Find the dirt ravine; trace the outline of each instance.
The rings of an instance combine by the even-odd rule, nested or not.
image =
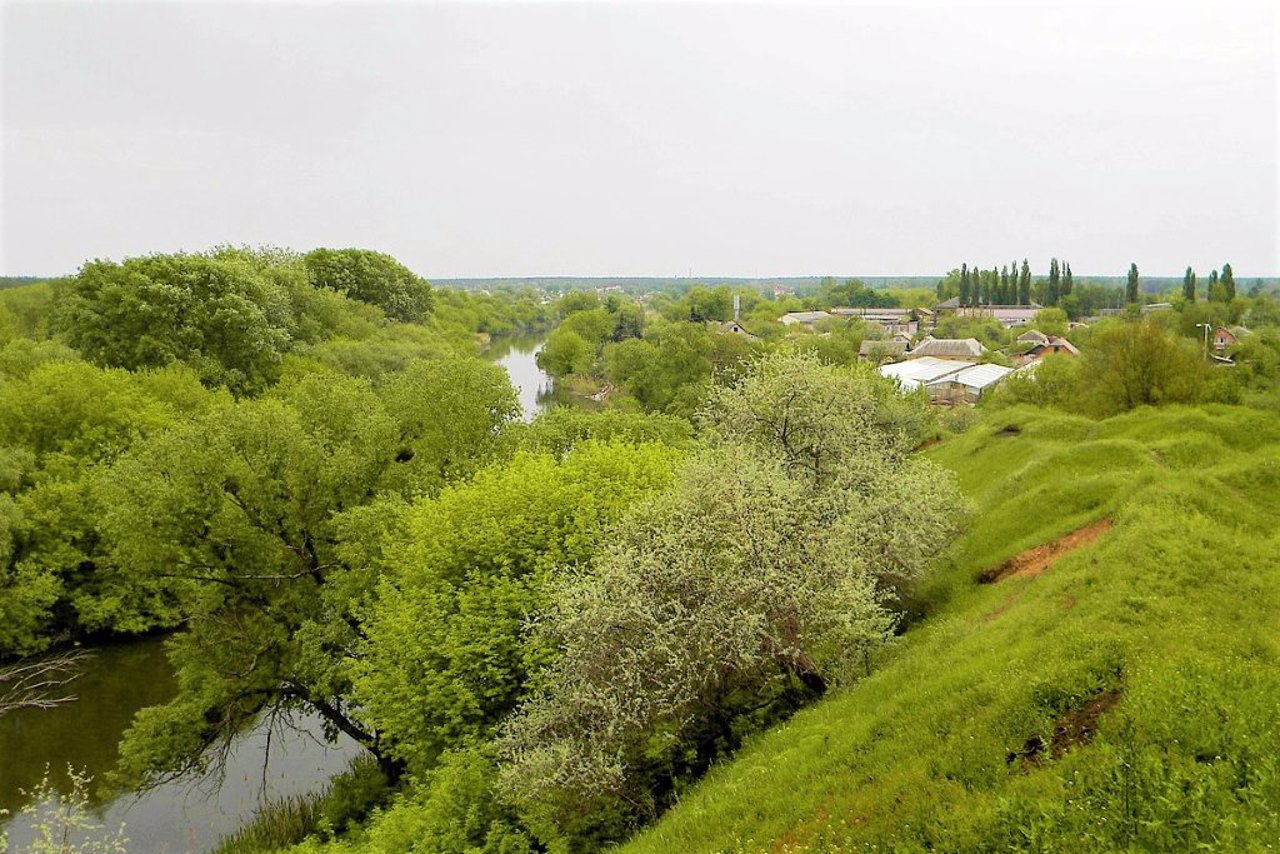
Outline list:
[[[1068,534],[1056,540],[1031,548],[985,572],[979,578],[980,583],[993,583],[1016,577],[1032,577],[1040,575],[1061,558],[1077,549],[1094,543],[1113,527],[1110,517],[1104,517],[1096,522]]]

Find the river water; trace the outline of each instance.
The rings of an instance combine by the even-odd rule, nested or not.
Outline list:
[[[319,790],[327,780],[344,770],[360,749],[348,739],[328,746],[316,738],[322,727],[316,718],[301,715],[288,726],[270,727],[265,720],[236,739],[222,778],[188,779],[165,784],[143,793],[114,794],[94,789],[94,815],[110,829],[124,825],[131,853],[172,854],[207,851],[251,818],[264,792],[273,798]],[[70,789],[66,774],[68,764],[100,781],[116,765],[118,742],[138,709],[167,701],[175,692],[174,678],[160,639],[147,639],[98,648],[73,686],[77,701],[54,709],[15,712],[0,718],[0,808],[15,812],[28,801],[22,791],[37,784],[48,766],[50,779],[61,793]],[[24,851],[33,836],[28,823],[20,816],[6,825],[12,852]]]
[[[281,797],[314,791],[345,768],[360,749],[346,737],[333,746],[319,740],[320,720],[301,715],[288,726],[270,727],[265,721],[236,739],[222,779],[187,779],[165,784],[142,793],[113,793],[100,786],[93,791],[95,816],[112,830],[123,823],[131,852],[166,854],[207,851],[251,818],[263,795]],[[77,700],[50,710],[22,710],[0,717],[0,810],[9,810],[10,818],[0,817],[0,831],[8,834],[11,853],[25,851],[33,835],[25,818],[11,816],[29,802],[23,791],[33,789],[46,773],[59,792],[69,791],[68,765],[101,783],[117,762],[119,741],[139,709],[168,701],[177,689],[161,640],[152,638],[96,648],[73,687]],[[506,369],[518,393],[525,421],[558,402],[553,379],[536,365],[536,355],[545,340],[541,335],[498,338],[485,354]]]
[[[506,369],[517,392],[525,421],[530,421],[539,413],[548,409],[560,402],[553,378],[538,367],[535,358],[545,342],[545,336],[540,334],[519,336],[505,336],[494,339],[484,354]]]

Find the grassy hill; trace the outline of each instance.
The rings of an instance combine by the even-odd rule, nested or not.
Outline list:
[[[916,623],[870,677],[759,737],[711,774],[664,819],[623,848],[627,852],[815,851],[1178,850],[1264,851],[1280,848],[1280,456],[1280,422],[1272,415],[1234,407],[1144,409],[1102,422],[1030,409],[1005,410],[928,452],[958,474],[975,507],[969,530],[921,596],[926,618]]]

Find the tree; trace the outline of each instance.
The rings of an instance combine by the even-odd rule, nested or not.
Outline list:
[[[1104,417],[1141,406],[1197,402],[1206,377],[1206,366],[1199,347],[1187,339],[1174,335],[1154,318],[1148,317],[1138,321],[1120,323],[1094,332],[1082,357],[1081,375],[1089,378],[1089,384],[1082,392],[1081,407],[1091,414]]]
[[[894,398],[893,388],[870,372],[839,371],[800,354],[768,356],[733,389],[717,392],[702,418],[714,448],[688,466],[670,491],[640,506],[627,518],[603,555],[565,585],[540,631],[561,653],[540,679],[540,690],[511,721],[502,742],[499,785],[545,842],[598,848],[636,816],[650,816],[669,802],[675,781],[699,773],[741,741],[746,713],[772,721],[866,667],[866,656],[888,640],[894,620],[884,605],[892,587],[917,578],[950,535],[958,495],[950,478],[930,464],[905,454],[914,428],[891,415],[924,402]]]
[[[1224,290],[1225,302],[1229,302],[1236,298],[1236,288],[1233,271],[1230,264],[1228,263],[1223,265],[1222,272],[1220,279]]]
[[[1138,268],[1136,263],[1131,263],[1127,277],[1126,296],[1127,302],[1134,305],[1140,301],[1140,280]]]
[[[1031,292],[1032,278],[1028,260],[1024,258],[1022,265],[1019,282],[1018,301],[1020,305],[1029,305],[1031,302]]]
[[[402,321],[421,322],[430,314],[433,304],[430,285],[391,256],[370,250],[350,249],[315,249],[301,258],[312,286],[337,292],[380,308],[391,318]]]
[[[281,715],[300,708],[320,714],[330,735],[343,732],[372,753],[391,777],[398,771],[381,745],[379,734],[358,722],[343,664],[361,633],[356,611],[376,579],[340,559],[334,511],[366,504],[396,453],[397,426],[367,384],[330,375],[310,375],[278,397],[244,402],[215,411],[191,424],[152,437],[116,461],[97,486],[102,514],[99,524],[111,545],[111,572],[127,576],[134,588],[170,590],[187,604],[187,629],[167,641],[180,688],[173,702],[140,711],[122,746],[122,769],[134,779],[148,780],[207,767],[242,729],[262,711]]]
[[[1067,297],[1072,295],[1074,288],[1072,271],[1069,262],[1064,262],[1060,289],[1062,297]]]
[[[972,304],[972,288],[969,271],[966,263],[962,263],[959,290],[959,304],[962,306],[968,306]]]
[[[1046,300],[1047,305],[1056,306],[1061,296],[1060,283],[1060,278],[1061,274],[1058,260],[1052,257],[1049,271],[1048,286]]]
[[[1184,274],[1183,287],[1183,296],[1185,301],[1190,304],[1196,303],[1196,274],[1192,267],[1188,266]]]
[[[536,357],[537,366],[554,377],[563,377],[573,374],[585,374],[589,372],[594,362],[594,347],[579,334],[571,330],[557,329],[551,333]]]
[[[527,674],[553,656],[554,648],[532,642],[526,624],[547,607],[559,574],[591,559],[608,538],[611,526],[633,502],[669,483],[679,453],[664,446],[585,441],[559,459],[544,453],[525,453],[400,511],[378,535],[361,547],[375,551],[382,581],[368,610],[365,640],[353,665],[364,718],[386,735],[390,750],[418,774],[430,770],[442,752],[487,738],[526,693]]]
[[[1228,302],[1226,287],[1220,282],[1219,275],[1217,270],[1211,270],[1207,292],[1207,299],[1211,302],[1223,303]]]
[[[436,492],[445,483],[470,476],[502,451],[502,430],[520,414],[519,400],[505,370],[499,365],[475,358],[454,356],[446,358],[414,361],[377,392],[396,428],[395,463],[384,476],[380,485],[406,495]]]
[[[207,385],[225,385],[238,393],[258,393],[276,378],[288,344],[293,318],[289,292],[241,257],[179,254],[131,258],[120,264],[101,260],[86,263],[77,275],[61,285],[57,293],[57,323],[70,344],[95,363],[132,369],[163,367],[179,360],[191,365]]]

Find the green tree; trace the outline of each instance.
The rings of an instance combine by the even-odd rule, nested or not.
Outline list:
[[[376,579],[365,567],[352,568],[340,557],[335,511],[367,504],[395,453],[398,427],[366,382],[312,374],[280,396],[221,408],[192,423],[150,438],[117,460],[97,485],[100,529],[111,544],[112,571],[127,577],[134,588],[173,592],[187,602],[186,630],[167,641],[180,689],[173,702],[140,711],[122,746],[122,772],[139,781],[205,767],[219,755],[209,748],[227,743],[263,710],[281,713],[302,708],[322,716],[328,734],[344,733],[371,752],[391,777],[397,773],[376,732],[358,722],[344,665],[362,634],[356,612]]]
[[[1069,262],[1063,261],[1062,275],[1060,288],[1061,296],[1065,298],[1072,295],[1074,288],[1072,271]]]
[[[353,299],[379,307],[391,318],[403,321],[421,322],[429,315],[433,304],[431,288],[428,283],[389,255],[368,250],[352,249],[321,249],[306,254],[301,259],[312,286],[341,293]]]
[[[1220,279],[1224,291],[1225,301],[1229,302],[1235,299],[1236,295],[1236,286],[1233,271],[1230,264],[1228,263],[1223,265],[1222,271]]]
[[[579,334],[571,330],[557,329],[549,335],[547,340],[536,356],[536,362],[540,368],[555,377],[563,377],[573,374],[585,374],[590,371],[594,362],[594,347]]]
[[[1191,341],[1173,334],[1155,319],[1148,316],[1140,321],[1119,323],[1095,332],[1082,356],[1081,374],[1090,380],[1078,405],[1090,414],[1104,417],[1141,406],[1197,402],[1204,384],[1207,369],[1199,347]]]
[[[368,614],[367,637],[353,666],[366,718],[388,737],[391,751],[420,773],[431,769],[441,752],[485,738],[526,693],[528,673],[553,656],[554,648],[530,641],[527,624],[548,605],[557,575],[589,560],[607,540],[610,527],[631,503],[670,482],[677,452],[661,446],[585,442],[558,460],[548,454],[523,453],[402,512],[375,542],[384,578]]]
[[[600,307],[600,301],[598,295],[592,291],[571,291],[556,302],[556,313],[562,320],[576,312],[593,310]]]
[[[1127,303],[1134,304],[1140,302],[1140,278],[1137,264],[1132,262],[1127,275],[1126,296]]]
[[[1226,287],[1220,282],[1218,270],[1211,270],[1207,292],[1207,298],[1210,302],[1223,303],[1228,302]]]
[[[1193,304],[1196,302],[1196,274],[1192,268],[1188,266],[1184,274],[1183,287],[1183,296],[1186,303]]]
[[[445,483],[472,475],[503,449],[502,430],[520,414],[519,400],[505,370],[499,365],[467,356],[415,361],[379,389],[379,395],[396,428],[396,463],[384,476],[381,485],[406,495],[435,492]]]
[[[240,394],[260,391],[275,379],[291,337],[292,307],[288,292],[242,258],[178,254],[129,259],[121,264],[104,261],[87,262],[77,275],[60,286],[57,301],[57,322],[71,345],[97,364],[133,369],[162,367],[179,360],[191,365],[208,385],[225,385]]]
[[[1058,260],[1052,257],[1049,271],[1048,286],[1046,293],[1046,304],[1050,306],[1056,306],[1061,296],[1061,274]]]
[[[1021,305],[1029,305],[1031,302],[1031,294],[1032,280],[1030,268],[1028,260],[1024,258],[1019,279],[1018,302]]]

